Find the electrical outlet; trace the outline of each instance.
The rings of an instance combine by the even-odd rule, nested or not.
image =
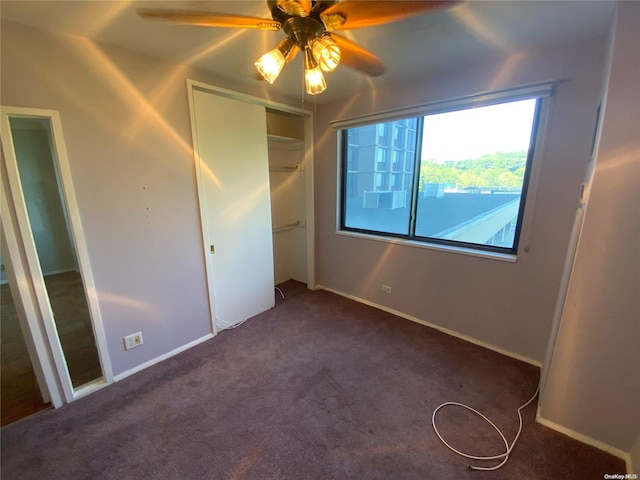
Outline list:
[[[386,293],[392,293],[392,287],[388,285],[384,285],[384,283],[381,287],[381,290]]]
[[[129,350],[133,348],[137,347],[143,344],[143,339],[141,331],[133,334],[124,337],[124,342],[125,350]]]

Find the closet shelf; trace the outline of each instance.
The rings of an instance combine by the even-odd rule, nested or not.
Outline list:
[[[274,172],[300,172],[301,170],[299,165],[292,166],[280,165],[269,166],[269,171]]]
[[[301,138],[297,138],[279,135],[272,134],[268,134],[267,136],[268,140],[271,140],[276,142],[285,143],[303,143],[304,140]]]

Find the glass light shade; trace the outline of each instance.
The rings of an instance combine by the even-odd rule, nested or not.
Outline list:
[[[255,66],[262,76],[271,84],[273,83],[280,73],[286,61],[285,57],[279,48],[276,48],[271,51],[266,53],[255,62]]]
[[[319,67],[314,68],[305,70],[305,78],[306,92],[312,95],[318,94],[322,92],[326,89],[326,83],[324,79],[323,75]]]
[[[326,84],[322,72],[313,56],[310,46],[307,46],[304,51],[305,55],[304,63],[306,92],[309,94],[314,95],[321,93],[326,89]]]
[[[329,72],[333,71],[339,64],[341,56],[340,50],[337,44],[327,35],[322,35],[314,40],[311,47],[313,55],[322,71]]]

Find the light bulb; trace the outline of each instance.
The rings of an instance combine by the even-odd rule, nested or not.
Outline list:
[[[271,84],[273,83],[280,73],[286,61],[285,57],[281,51],[277,48],[263,55],[259,60],[255,62],[255,66],[262,76]]]
[[[312,52],[316,61],[321,69],[326,72],[332,72],[338,65],[341,57],[340,50],[338,46],[329,35],[324,34],[316,39],[312,42]]]
[[[320,68],[314,58],[310,47],[306,46],[304,51],[305,55],[305,60],[304,64],[305,70],[305,79],[306,91],[308,94],[315,95],[323,92],[326,88],[326,83]]]

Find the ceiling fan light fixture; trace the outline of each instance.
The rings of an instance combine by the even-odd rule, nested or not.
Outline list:
[[[280,50],[277,48],[268,52],[259,58],[255,63],[256,68],[266,81],[272,84],[280,73],[286,61],[285,57]]]
[[[461,0],[423,1],[405,0],[381,1],[305,0],[266,0],[272,19],[207,11],[176,10],[161,8],[143,8],[136,10],[142,18],[176,23],[212,27],[228,27],[261,30],[282,30],[287,38],[279,43],[277,47],[261,56],[254,64],[263,78],[271,84],[277,79],[285,64],[292,61],[299,51],[303,51],[304,73],[307,93],[313,95],[323,92],[326,88],[323,72],[332,72],[341,63],[371,77],[378,77],[386,71],[381,59],[344,36],[331,33],[336,30],[347,30],[391,23],[434,9],[457,3]]]
[[[290,61],[298,50],[298,48],[294,41],[290,38],[286,38],[286,39],[280,42],[277,47],[282,53],[285,58],[286,62]]]
[[[312,40],[311,49],[314,57],[322,71],[327,72],[333,71],[338,65],[340,61],[340,50],[338,46],[328,34],[324,34]]]
[[[311,95],[315,95],[323,92],[326,88],[326,83],[321,70],[313,56],[311,49],[308,45],[304,50],[305,58],[304,62],[305,72],[305,80],[306,92]]]
[[[311,95],[315,95],[323,92],[326,88],[326,83],[319,67],[315,67],[317,68],[305,70],[305,78],[306,92]]]
[[[278,76],[287,61],[292,58],[296,45],[291,39],[287,38],[278,44],[276,48],[268,52],[262,56],[255,63],[256,68],[266,81],[272,84]]]

